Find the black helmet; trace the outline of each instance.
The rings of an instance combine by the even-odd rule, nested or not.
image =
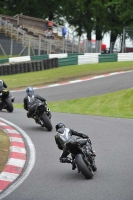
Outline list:
[[[65,124],[61,122],[60,122],[55,126],[56,130],[56,131],[60,128],[65,128]]]
[[[34,96],[34,89],[31,87],[27,87],[26,90],[27,95],[31,97],[33,94]]]

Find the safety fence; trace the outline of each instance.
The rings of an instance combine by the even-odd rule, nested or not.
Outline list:
[[[122,54],[118,54],[118,59],[116,60],[121,61],[133,61],[133,53],[120,53]]]
[[[37,56],[29,56],[15,57],[3,59],[0,60],[0,75],[6,75],[18,73],[23,73],[27,72],[36,71],[54,68],[59,67],[74,65],[79,65],[96,63],[113,62],[133,61],[133,53],[128,53],[108,54],[91,53],[79,54],[70,54],[65,53],[61,54],[48,54]]]

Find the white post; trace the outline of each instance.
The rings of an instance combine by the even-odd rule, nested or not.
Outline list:
[[[125,27],[123,30],[123,36],[122,49],[122,53],[124,53],[125,40]]]

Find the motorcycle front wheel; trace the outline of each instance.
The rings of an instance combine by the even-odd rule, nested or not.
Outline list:
[[[43,113],[41,117],[42,120],[44,124],[44,127],[49,131],[51,131],[53,128],[51,122],[46,114],[47,113]]]
[[[10,99],[5,99],[5,101],[7,105],[7,111],[9,112],[13,112],[13,108],[14,110],[12,102]]]
[[[91,167],[88,167],[83,158],[81,154],[77,154],[75,157],[75,162],[78,168],[85,177],[87,179],[92,179],[93,175],[93,171],[92,171]]]

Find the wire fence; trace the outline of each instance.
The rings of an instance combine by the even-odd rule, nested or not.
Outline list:
[[[46,39],[42,34],[36,35],[39,37],[34,37],[34,35],[24,34],[25,35],[20,35],[17,29],[17,27],[10,26],[7,24],[3,26],[0,21],[0,55],[18,56],[35,55],[40,55],[54,53],[80,53],[78,54],[87,53],[96,53],[101,52],[101,41],[96,41],[95,43],[87,40],[82,36],[83,37],[78,37],[75,32],[71,33],[68,30],[65,38],[62,38],[62,32],[61,27],[55,27],[53,28],[53,32],[56,36],[58,36],[53,39]]]
[[[133,52],[133,27],[125,27],[123,30],[123,36],[122,49],[123,54],[124,53]]]

